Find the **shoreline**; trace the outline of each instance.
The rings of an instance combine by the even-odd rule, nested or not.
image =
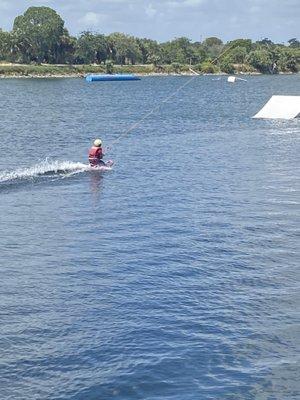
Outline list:
[[[0,63],[0,79],[52,79],[75,78],[84,78],[90,74],[106,74],[105,66],[99,65],[51,65],[47,64],[35,65]],[[247,70],[247,66],[242,66],[231,74],[219,71],[209,73],[207,72],[194,71],[191,66],[184,65],[181,70],[173,71],[170,65],[164,65],[162,70],[156,71],[154,65],[129,65],[123,66],[119,65],[115,65],[112,74],[132,74],[140,77],[171,76],[242,76],[270,75],[253,70]],[[275,75],[296,75],[300,72],[280,72]],[[242,67],[246,70],[240,70]]]
[[[191,77],[194,76],[239,76],[271,76],[271,74],[263,74],[259,72],[239,73],[230,74],[222,73],[201,73],[197,74],[189,73],[156,73],[132,73],[133,75],[141,77],[159,77],[178,76],[176,77],[183,76]],[[77,78],[84,79],[89,73],[86,74],[76,74],[27,74],[26,75],[22,74],[0,74],[0,79],[50,79]],[[275,75],[298,75],[298,73],[281,72]],[[89,74],[105,74],[100,72],[98,73],[91,73]]]

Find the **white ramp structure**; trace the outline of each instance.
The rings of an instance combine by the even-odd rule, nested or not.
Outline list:
[[[252,117],[254,118],[258,118],[279,119],[292,119],[300,116],[300,96],[285,96],[273,95],[270,99],[265,105],[257,114]]]

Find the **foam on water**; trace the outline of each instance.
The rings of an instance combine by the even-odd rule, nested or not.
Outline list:
[[[71,176],[78,173],[90,171],[95,169],[101,171],[109,170],[112,168],[108,166],[103,166],[95,168],[91,168],[90,165],[78,162],[66,161],[51,161],[46,159],[46,160],[27,168],[20,168],[11,171],[7,170],[0,172],[0,183],[7,183],[12,182],[18,180],[31,180],[40,177],[53,177],[57,176],[66,177]]]

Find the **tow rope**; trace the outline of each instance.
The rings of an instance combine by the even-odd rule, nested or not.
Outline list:
[[[152,114],[158,111],[162,106],[162,105],[168,101],[181,91],[181,90],[195,79],[198,75],[194,75],[196,76],[193,76],[187,81],[168,96],[163,100],[162,100],[158,106],[156,106],[148,112],[143,115],[142,118],[130,126],[127,130],[123,132],[114,140],[111,143],[106,149],[110,149],[123,138],[139,126],[140,126],[143,121]]]

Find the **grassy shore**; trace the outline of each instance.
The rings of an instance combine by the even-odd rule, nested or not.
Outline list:
[[[13,64],[7,63],[0,63],[0,77],[4,78],[8,77],[82,77],[91,73],[106,73],[106,65],[51,65],[47,64],[37,65]],[[113,65],[113,73],[131,73],[141,75],[172,74],[193,74],[190,70],[190,65],[164,65],[159,67],[152,65]],[[195,66],[191,68],[200,73]]]
[[[85,66],[59,65],[44,65],[46,64],[38,65],[12,64],[6,64],[2,63],[0,66],[0,77],[55,77],[59,76],[66,77],[72,76],[77,77],[83,76],[88,73],[104,73],[104,68],[100,66],[91,66],[87,70]]]
[[[0,77],[83,77],[88,74],[95,73],[106,73],[107,71],[105,65],[49,65],[51,64],[33,65],[0,63]],[[165,71],[158,71],[157,68],[152,65],[113,65],[113,73],[130,73],[146,75]],[[172,73],[172,68],[166,68],[166,73]]]
[[[15,64],[5,63],[0,63],[0,78],[22,77],[35,78],[78,77],[83,77],[91,73],[106,73],[107,71],[105,65],[51,65],[49,64],[35,65]],[[216,67],[214,71],[199,71],[196,66],[184,65],[177,65],[174,64],[170,65],[157,66],[151,65],[113,65],[113,73],[131,73],[139,75],[165,75],[172,74],[193,75],[193,70],[200,74],[212,72],[215,74],[224,74],[220,71]],[[235,65],[235,73],[246,74],[259,74],[256,70],[246,65]]]

